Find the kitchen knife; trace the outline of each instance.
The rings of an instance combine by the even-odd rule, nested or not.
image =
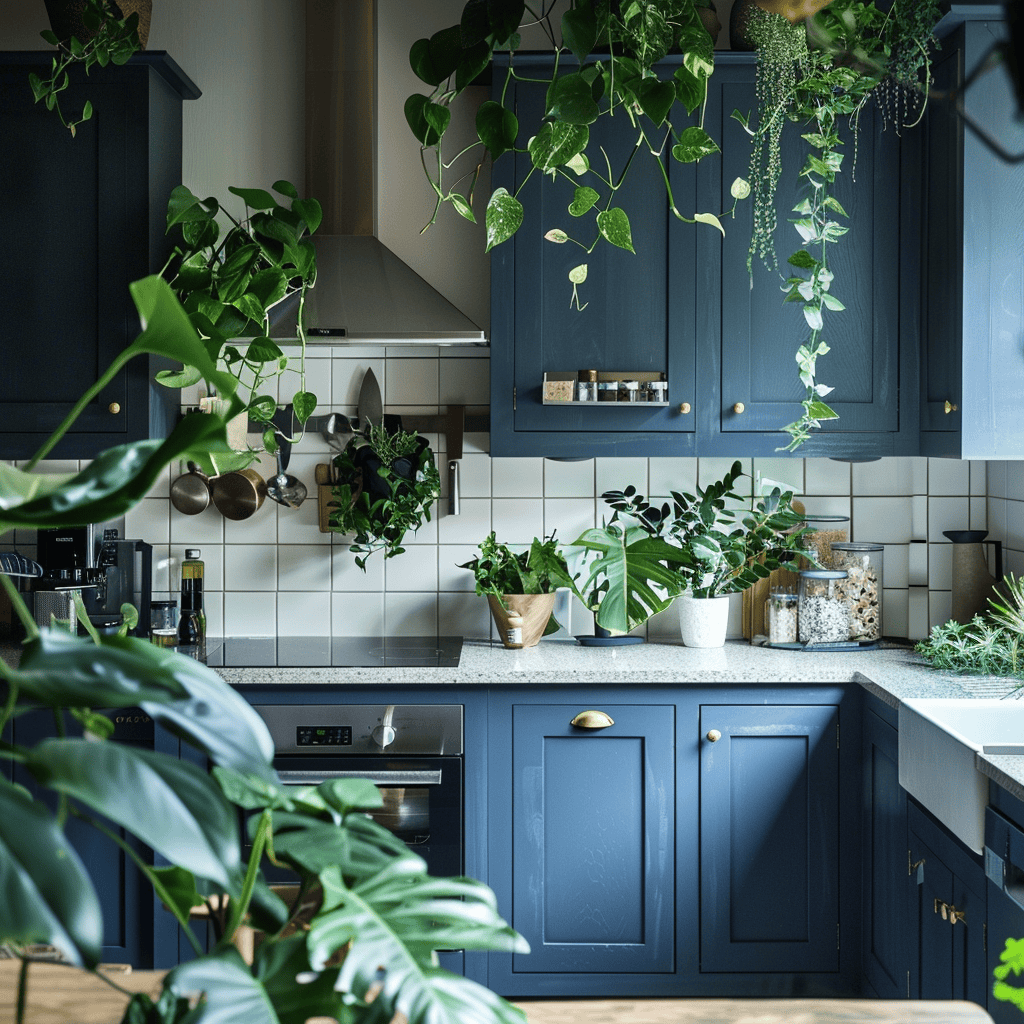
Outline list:
[[[459,472],[459,462],[463,453],[463,439],[465,420],[465,407],[461,405],[449,405],[445,422],[446,444],[448,464],[448,478],[449,484],[448,515],[458,515],[460,511]]]
[[[365,371],[359,394],[357,411],[361,428],[364,434],[368,434],[369,427],[378,427],[382,424],[384,416],[381,390],[371,367]]]

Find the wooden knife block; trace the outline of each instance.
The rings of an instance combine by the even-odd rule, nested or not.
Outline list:
[[[330,533],[329,522],[331,494],[332,490],[331,477],[332,466],[328,464],[318,464],[315,468],[315,480],[317,487],[318,519],[319,533]]]
[[[767,579],[760,580],[742,593],[742,627],[743,637],[748,640],[760,634],[766,635],[768,631],[765,610],[769,594],[772,589],[791,589],[796,593],[800,574],[784,569],[778,569],[772,571]],[[792,503],[793,510],[802,515],[805,510],[803,504],[795,500]]]

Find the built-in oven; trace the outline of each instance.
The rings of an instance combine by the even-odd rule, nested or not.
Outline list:
[[[327,705],[253,705],[267,725],[275,744],[275,768],[285,785],[315,785],[333,778],[367,778],[379,786],[384,806],[367,812],[425,860],[431,876],[455,876],[463,874],[463,707],[459,705],[357,705],[331,704]],[[442,967],[462,972],[462,951],[441,952]],[[268,882],[288,882],[288,876],[267,871]]]

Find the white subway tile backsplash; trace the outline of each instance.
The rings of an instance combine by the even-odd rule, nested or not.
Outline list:
[[[489,639],[492,634],[492,618],[486,598],[472,593],[440,593],[437,597],[437,614],[439,635],[453,635],[477,639]]]
[[[804,459],[805,473],[805,494],[810,495],[851,495],[851,469],[850,464],[825,458]]]
[[[1005,524],[1005,544],[1008,548],[1019,551],[1024,550],[1024,501],[1008,500],[1005,504],[1006,517]]]
[[[899,496],[917,493],[913,490],[914,482],[909,458],[889,458],[865,463],[855,463],[851,465],[853,494],[869,496]]]
[[[892,637],[909,637],[909,598],[907,589],[885,589],[882,596],[883,604],[883,617],[882,630],[883,636]]]
[[[939,495],[965,495],[970,493],[970,462],[962,460],[939,458],[930,458],[929,463],[929,492],[930,496]]]
[[[952,585],[952,564],[953,544],[946,542],[929,544],[929,572],[928,581],[930,590],[950,590]]]
[[[184,515],[169,505],[170,525],[170,538],[172,543],[193,546],[220,544],[224,543],[224,518],[211,502],[210,506],[198,515]]]
[[[143,539],[152,544],[168,544],[170,539],[170,520],[168,512],[169,504],[166,499],[146,498],[125,513],[122,536],[133,539]]]
[[[673,491],[694,494],[697,482],[697,460],[693,458],[682,458],[660,457],[649,459],[649,483],[646,491],[631,477],[622,477],[614,489],[624,490],[627,485],[633,484],[640,493],[665,499]]]
[[[277,569],[278,591],[317,592],[329,592],[332,588],[332,564],[329,549],[319,545],[282,544],[278,548]]]
[[[374,636],[387,635],[384,616],[384,592],[380,591],[375,593],[354,593],[336,592],[332,594],[331,609],[331,635],[336,636]]]
[[[488,400],[489,390],[489,359],[453,356],[449,358],[439,360],[439,393],[438,402],[443,405],[454,404],[470,405]]]
[[[969,499],[970,507],[970,529],[975,530],[987,530],[987,499],[983,496],[973,496]]]
[[[608,490],[623,490],[630,485],[634,486],[640,494],[647,496],[650,492],[648,465],[651,466],[650,476],[653,480],[655,462],[664,462],[689,461],[693,463],[695,476],[695,460],[624,458],[599,457],[595,459],[595,494],[599,496]]]
[[[810,517],[817,516],[844,516],[848,518],[852,515],[852,504],[850,496],[840,495],[826,496],[807,493],[800,499],[804,505],[806,514]],[[845,526],[849,532],[849,522]],[[849,535],[848,539],[857,539]]]
[[[379,349],[367,350],[371,354],[360,357],[335,358],[332,362],[332,398],[330,404],[324,403],[325,407],[317,412],[341,412],[351,417],[357,413],[359,392],[366,370],[371,368],[382,390],[386,384],[384,366],[384,359],[378,356]]]
[[[402,593],[388,592],[384,595],[385,613],[385,635],[398,636],[436,635],[438,623],[437,607],[438,603],[436,590],[416,593]]]
[[[224,547],[224,589],[228,592],[276,591],[278,587],[277,565],[278,561],[278,548],[273,545],[251,545],[231,544]]]
[[[438,545],[438,589],[440,593],[450,593],[475,592],[475,578],[472,571],[461,566],[479,556],[480,552],[478,546],[464,545]]]
[[[536,498],[525,498],[521,499],[504,498],[492,500],[492,527],[499,542],[514,546],[528,546],[534,538],[542,538],[551,531],[545,528],[544,511],[544,500]],[[482,534],[476,541],[477,545],[485,538]],[[560,534],[559,540],[565,540],[564,536]]]
[[[224,603],[224,634],[228,636],[275,636],[277,631],[276,594],[263,592],[240,592],[227,592],[223,595]]]
[[[941,540],[945,531],[970,529],[970,499],[965,497],[929,497],[928,528],[929,541]]]
[[[442,515],[437,523],[438,540],[441,544],[462,543],[476,544],[491,532],[491,501],[483,498],[467,498],[460,501],[460,515]]]
[[[1018,461],[1009,461],[1005,463],[1006,469],[1006,498],[1016,500],[1024,500],[1024,462]]]
[[[386,592],[390,593],[404,591],[429,591],[436,594],[438,587],[438,546],[434,545],[409,546],[403,554],[387,560],[384,567]]]
[[[250,544],[275,545],[278,540],[278,532],[279,510],[287,514],[293,510],[283,508],[268,497],[260,508],[250,518],[242,520],[225,519],[223,527],[224,541],[225,545]]]
[[[383,552],[378,551],[368,556],[364,553],[359,553],[359,558],[365,558],[366,570],[361,570],[355,563],[356,554],[352,552],[349,544],[341,544],[332,546],[330,554],[332,569],[332,591],[366,593],[383,592],[384,588],[385,573]]]
[[[951,617],[951,602],[952,596],[950,591],[933,591],[929,594],[929,628],[937,625],[941,625],[949,621]]]
[[[490,498],[492,494],[492,461],[487,455],[481,454],[465,455],[459,462],[459,492],[463,498]],[[447,485],[447,462],[442,462],[439,470]],[[447,486],[443,489],[447,495]]]
[[[986,463],[987,494],[989,498],[1006,498],[1007,467],[1008,463],[1004,461],[994,461]]]
[[[385,407],[393,405],[437,405],[439,401],[438,379],[438,361],[429,359],[401,358],[387,360],[384,381],[378,378]]]
[[[507,458],[498,460],[487,460],[491,468],[491,497],[496,498],[542,498],[544,493],[544,474],[545,460],[524,458]]]
[[[987,492],[987,469],[988,463],[980,460],[974,460],[969,463],[970,469],[970,494],[973,496],[986,496]]]
[[[292,591],[279,593],[277,599],[277,633],[282,636],[309,636],[330,635],[332,619],[332,594],[319,591]]]
[[[570,544],[584,531],[596,525],[594,499],[570,498],[544,499],[544,534],[549,535],[556,531],[561,543]],[[608,512],[606,518],[610,518],[611,509],[601,501],[602,515]]]
[[[912,538],[912,500],[908,497],[853,497],[853,509],[852,538],[858,541],[871,541],[883,543],[908,543]]]
[[[544,493],[546,497],[555,497],[574,498],[578,497],[593,498],[595,491],[595,460],[591,459],[580,461],[559,461],[544,459]]]
[[[698,463],[698,482],[702,488],[720,480],[729,472],[734,463],[738,461],[742,467],[742,471],[745,475],[735,481],[734,488],[735,493],[741,496],[749,496],[752,492],[753,482],[751,477],[753,460],[749,458],[699,458]]]
[[[804,461],[799,459],[765,458],[754,458],[753,469],[755,493],[763,493],[766,488],[766,482],[771,481],[780,486],[783,491],[792,491],[796,497],[804,493]],[[760,490],[757,489],[760,481]]]
[[[909,584],[909,544],[889,544],[884,546],[883,578],[882,582],[883,588],[905,590]]]
[[[922,639],[928,636],[930,631],[929,616],[929,590],[925,587],[911,586],[908,590],[908,618],[907,637],[911,639]]]

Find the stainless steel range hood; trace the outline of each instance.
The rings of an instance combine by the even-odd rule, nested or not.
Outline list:
[[[484,331],[377,238],[377,197],[376,136],[381,131],[405,131],[402,110],[377,113],[377,42],[375,0],[306,0],[305,128],[306,144],[306,194],[318,198],[324,210],[324,222],[312,239],[317,253],[317,282],[306,298],[304,317],[308,344],[487,345]],[[274,311],[271,334],[277,340],[295,339],[298,302],[294,298]]]
[[[375,237],[367,235],[313,235],[317,256],[317,283],[307,295],[304,322],[308,344],[467,345],[487,345],[487,338],[481,329]],[[271,335],[280,340],[296,338],[297,298],[276,310]]]

